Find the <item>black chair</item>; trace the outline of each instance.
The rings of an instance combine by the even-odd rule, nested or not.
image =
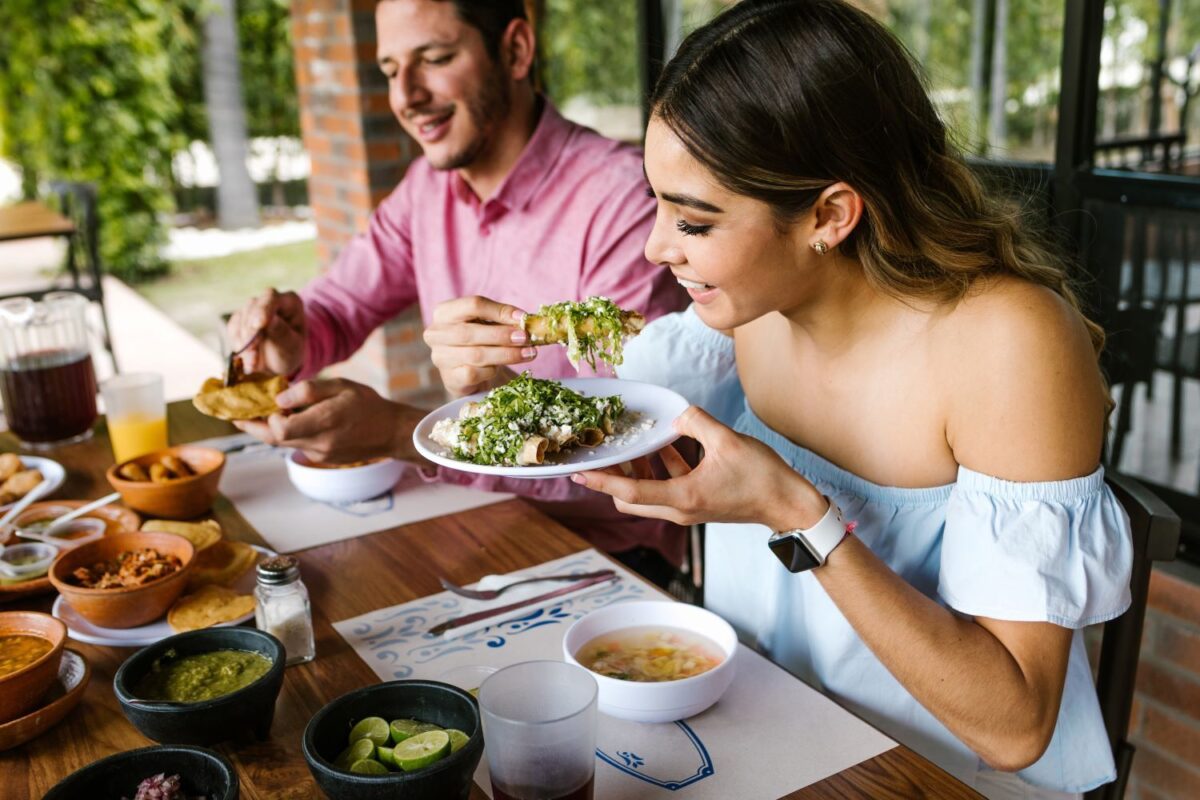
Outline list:
[[[1133,540],[1134,558],[1130,583],[1131,606],[1124,614],[1104,625],[1096,687],[1107,734],[1116,764],[1117,780],[1086,793],[1087,800],[1118,800],[1124,796],[1132,765],[1135,748],[1126,738],[1133,700],[1152,562],[1174,560],[1178,547],[1181,527],[1179,517],[1161,499],[1131,478],[1110,471],[1106,480],[1129,516]]]
[[[104,300],[102,276],[102,264],[99,253],[99,216],[95,184],[69,181],[52,181],[49,188],[57,202],[60,212],[75,224],[76,234],[69,238],[66,259],[66,267],[71,279],[71,288],[99,305],[101,315],[103,343],[111,359],[114,373],[118,372]],[[81,261],[87,277],[86,281],[82,279],[80,268]]]

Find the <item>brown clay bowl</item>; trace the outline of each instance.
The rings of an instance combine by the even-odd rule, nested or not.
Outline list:
[[[105,535],[125,532],[137,532],[142,521],[136,512],[122,506],[107,505],[85,514],[83,518],[100,519],[106,523]],[[12,521],[18,527],[48,517],[56,517],[80,507],[90,501],[82,500],[53,500],[33,503]],[[54,591],[47,574],[39,578],[8,584],[0,583],[0,604]],[[7,537],[0,531],[0,544],[9,545],[26,541],[16,536],[14,528]]]
[[[225,464],[225,454],[216,449],[192,445],[181,445],[149,453],[112,466],[106,471],[106,476],[113,489],[120,493],[125,504],[131,508],[154,517],[182,520],[195,518],[210,510],[218,494],[219,479]],[[185,461],[195,475],[160,483],[127,480],[118,475],[118,469],[128,463],[136,463],[147,469],[165,455],[173,455]]]
[[[57,677],[67,634],[66,626],[62,622],[47,614],[27,611],[0,612],[0,636],[31,635],[48,640],[52,645],[51,650],[24,668],[0,677],[0,723],[8,722],[37,707]]]
[[[52,585],[79,614],[95,625],[119,629],[136,627],[161,617],[185,590],[195,551],[190,541],[174,534],[155,532],[136,532],[111,535],[63,552],[50,567],[49,578]],[[75,583],[72,574],[76,568],[114,559],[121,553],[148,547],[164,555],[175,555],[182,563],[182,568],[164,577],[136,587],[103,589],[81,587]]]
[[[60,666],[56,678],[45,698],[44,704],[22,716],[0,725],[0,751],[8,750],[30,741],[58,723],[79,703],[90,679],[91,666],[82,655],[67,647],[63,652]]]

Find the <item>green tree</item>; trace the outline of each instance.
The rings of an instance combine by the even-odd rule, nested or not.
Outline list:
[[[174,130],[181,110],[171,89],[171,54],[181,27],[180,4],[141,0],[122,2],[80,2],[76,0],[5,0],[0,5],[0,123],[3,153],[22,167],[25,195],[35,196],[40,180],[59,178],[94,182],[98,185],[102,258],[108,270],[126,279],[137,280],[166,270],[158,250],[166,237],[159,217],[173,209],[169,186],[171,153],[183,143]]]

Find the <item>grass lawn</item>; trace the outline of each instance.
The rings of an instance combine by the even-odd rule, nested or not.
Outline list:
[[[138,292],[186,329],[216,350],[220,350],[219,331],[221,327],[220,316],[238,309],[252,296],[269,287],[285,290],[297,290],[319,273],[315,240],[242,252],[217,258],[180,261],[172,264],[170,273],[163,278],[134,286]]]

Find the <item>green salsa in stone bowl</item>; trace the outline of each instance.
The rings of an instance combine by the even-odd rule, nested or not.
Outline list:
[[[192,631],[168,637],[133,654],[118,670],[114,678],[114,692],[126,717],[144,735],[162,743],[207,745],[233,738],[241,731],[250,731],[260,740],[268,738],[277,696],[282,684],[286,655],[282,644],[272,635],[252,628],[228,627]]]

